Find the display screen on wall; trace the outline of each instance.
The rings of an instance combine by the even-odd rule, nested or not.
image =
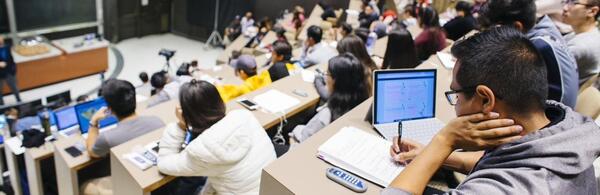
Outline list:
[[[6,7],[6,3],[5,0],[0,0],[0,33],[5,33],[10,32],[8,20],[8,16]]]
[[[85,22],[91,22],[96,21],[96,0],[15,0],[14,3],[17,27],[17,31],[23,31],[64,25]]]

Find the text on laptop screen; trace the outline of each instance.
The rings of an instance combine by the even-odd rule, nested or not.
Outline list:
[[[391,123],[400,121],[425,118],[430,118],[434,117],[435,111],[435,78],[436,80],[435,70],[426,71],[383,71],[376,75],[376,79],[375,84],[376,88],[375,93],[376,102],[375,117],[374,123],[377,124]]]
[[[98,98],[98,99],[88,102],[83,103],[75,106],[76,111],[79,124],[81,130],[81,134],[84,134],[88,132],[90,119],[100,108],[107,106],[106,101],[102,98]],[[110,115],[104,119],[99,121],[100,128],[112,125],[117,123],[117,119],[114,115]]]
[[[77,125],[78,123],[77,115],[74,107],[69,107],[62,109],[54,112],[57,123],[57,126],[59,130],[63,130],[73,126]]]

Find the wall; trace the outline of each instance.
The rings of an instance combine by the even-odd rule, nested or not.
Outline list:
[[[314,7],[320,0],[256,0],[254,8],[255,19],[259,20],[264,17],[267,16],[273,19],[280,15],[283,11],[283,10],[287,9],[291,12],[296,4],[304,7],[307,18]],[[344,9],[348,8],[349,0],[325,0],[325,2],[333,6],[336,10],[340,8],[344,8]]]

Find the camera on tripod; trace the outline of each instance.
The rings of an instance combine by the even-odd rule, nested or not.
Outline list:
[[[170,62],[169,64],[170,59],[174,56],[176,51],[174,50],[165,49],[161,49],[158,54],[161,56],[165,57],[166,61],[165,67],[166,71],[168,71],[170,67]]]

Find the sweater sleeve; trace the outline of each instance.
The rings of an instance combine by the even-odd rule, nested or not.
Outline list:
[[[326,82],[323,76],[318,75],[315,77],[314,84],[314,85],[322,101],[327,101],[329,98],[329,92],[326,85]]]
[[[296,126],[292,132],[295,138],[300,142],[301,142],[307,139],[329,124],[330,124],[331,120],[331,113],[329,109],[325,108],[318,113],[304,126],[302,125]]]
[[[212,176],[217,174],[221,171],[217,167],[211,166],[194,155],[190,151],[191,147],[189,146],[182,150],[182,145],[185,139],[186,133],[182,130],[174,123],[167,125],[159,144],[159,156],[157,166],[160,172],[168,175],[179,176]]]

